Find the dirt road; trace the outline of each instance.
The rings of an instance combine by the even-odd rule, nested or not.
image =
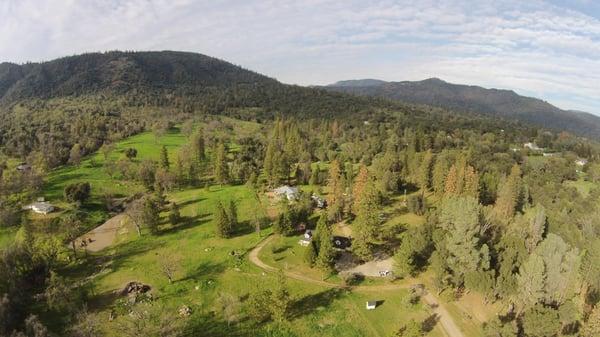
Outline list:
[[[103,224],[76,239],[75,242],[77,248],[83,248],[81,244],[84,240],[86,243],[85,249],[91,252],[97,252],[113,244],[116,238],[118,231],[122,226],[126,216],[123,214],[118,214],[107,221]]]
[[[441,325],[444,331],[448,337],[465,337],[458,327],[449,313],[433,294],[428,293],[422,297],[424,301],[438,317]],[[367,292],[376,291],[388,291],[409,288],[414,282],[407,282],[402,284],[375,285],[371,286],[356,286],[349,288],[353,291]],[[266,264],[259,259],[259,254],[263,247],[267,245],[275,236],[271,236],[259,243],[249,254],[249,260],[262,269],[269,271],[275,271],[278,269]],[[327,287],[338,288],[343,288],[340,285],[312,278],[299,274],[293,272],[285,271],[285,275],[292,279]]]

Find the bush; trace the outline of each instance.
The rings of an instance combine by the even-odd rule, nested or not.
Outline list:
[[[86,201],[90,196],[91,190],[91,185],[87,182],[82,182],[78,183],[71,184],[65,187],[64,192],[64,196],[67,201],[71,202],[75,202],[80,204]]]
[[[342,277],[342,281],[345,286],[350,286],[358,284],[364,280],[364,275],[356,273],[345,273],[341,275]]]

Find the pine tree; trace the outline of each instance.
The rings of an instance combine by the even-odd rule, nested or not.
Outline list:
[[[226,154],[225,146],[222,143],[217,146],[215,153],[214,168],[214,174],[216,182],[220,184],[226,184],[229,178],[228,175],[228,170]]]
[[[516,164],[512,168],[510,174],[501,185],[494,209],[497,219],[503,222],[507,222],[512,219],[517,209],[521,203],[522,192],[520,167]]]
[[[272,316],[277,322],[282,322],[287,320],[289,316],[289,309],[291,302],[291,298],[288,290],[287,285],[286,279],[283,270],[279,269],[277,276],[277,282],[276,287],[272,294],[271,304]]]
[[[479,177],[477,173],[472,166],[465,166],[464,177],[464,188],[463,195],[472,197],[479,200]]]
[[[344,208],[344,199],[343,195],[344,191],[344,187],[342,181],[342,173],[339,161],[335,160],[331,162],[329,170],[328,184],[327,185],[329,190],[328,203],[328,210],[329,210],[331,219],[336,221],[340,221],[342,217]]]
[[[448,167],[448,161],[446,155],[442,154],[436,156],[432,176],[432,183],[435,194],[439,196],[443,195],[445,188],[446,177],[448,173],[449,168]]]
[[[216,209],[214,214],[215,218],[216,232],[217,236],[221,238],[226,238],[230,237],[232,229],[230,226],[230,221],[226,210],[222,203],[218,202],[216,206]]]
[[[424,155],[418,173],[418,181],[419,187],[424,191],[428,191],[431,186],[432,173],[433,155],[430,149]]]
[[[332,241],[332,237],[331,230],[325,225],[324,231],[319,233],[319,244],[318,255],[316,261],[316,266],[320,269],[325,273],[329,273],[332,271],[335,260],[335,252]]]
[[[166,146],[163,145],[161,149],[160,158],[160,164],[163,169],[168,170],[170,165],[169,162],[168,154]]]
[[[378,197],[376,189],[373,183],[369,182],[366,186],[359,204],[358,203],[357,216],[353,223],[354,229],[354,233],[353,250],[361,259],[366,260],[370,259],[372,255],[372,244],[375,240],[375,235],[378,229],[379,221],[379,212],[380,206],[378,201]]]
[[[314,170],[312,170],[309,182],[310,185],[319,185],[320,183],[319,174],[320,176],[320,168],[318,162]]]
[[[275,164],[274,160],[276,159],[276,150],[277,152],[276,145],[273,138],[269,143],[265,152],[265,157],[263,162],[263,166],[265,174],[266,175],[268,184],[272,186],[277,183],[275,176]]]
[[[318,255],[315,243],[313,241],[306,247],[303,258],[305,263],[309,266],[312,267],[314,266]]]
[[[229,226],[232,232],[236,230],[238,226],[238,221],[237,206],[235,201],[234,200],[230,200],[229,202],[227,216],[229,222]]]
[[[445,182],[444,187],[445,196],[451,196],[460,194],[459,189],[457,166],[456,165],[452,165],[447,173]]]
[[[205,144],[204,137],[201,130],[199,130],[192,136],[192,140],[191,142],[194,150],[195,156],[197,161],[201,161],[205,159],[206,156],[205,151]]]
[[[368,183],[369,179],[369,173],[365,164],[361,164],[359,170],[358,175],[356,176],[352,193],[353,198],[352,203],[352,210],[355,215],[357,213],[358,205],[360,204],[365,188]]]

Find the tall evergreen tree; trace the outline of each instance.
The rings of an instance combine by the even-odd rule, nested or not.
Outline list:
[[[169,161],[168,154],[166,146],[163,145],[161,149],[160,158],[160,165],[163,169],[168,170],[170,165]]]
[[[380,207],[377,192],[374,184],[370,181],[366,186],[357,209],[357,216],[353,223],[354,230],[353,232],[354,236],[353,245],[352,243],[353,251],[361,258],[368,261],[372,256],[372,244],[375,240],[375,236],[379,226],[379,213]]]
[[[214,219],[216,227],[216,232],[217,236],[223,238],[227,238],[231,236],[232,229],[230,225],[231,223],[228,217],[227,211],[221,202],[218,202],[214,213]]]
[[[217,183],[222,184],[226,184],[229,179],[229,175],[227,161],[225,145],[221,142],[217,147],[215,152],[214,167],[214,176]]]
[[[352,192],[352,210],[355,215],[358,210],[358,206],[361,202],[364,192],[365,188],[369,181],[369,173],[365,164],[361,164],[357,176],[356,176]]]
[[[277,282],[274,290],[272,294],[271,304],[272,316],[275,320],[275,321],[282,322],[286,321],[289,317],[289,309],[291,302],[291,297],[288,289],[285,275],[283,270],[279,269],[277,276]]]
[[[329,190],[328,201],[328,208],[331,219],[336,221],[340,221],[342,217],[344,208],[344,188],[342,180],[342,173],[340,164],[338,160],[333,160],[330,165],[329,171],[328,182],[327,186]]]

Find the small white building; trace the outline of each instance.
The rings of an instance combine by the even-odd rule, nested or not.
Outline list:
[[[587,159],[582,158],[575,160],[575,164],[578,166],[584,166],[588,163]]]
[[[292,187],[285,185],[272,190],[277,198],[286,198],[290,201],[294,201],[298,199],[300,195],[299,190],[297,187]]]
[[[372,310],[376,309],[377,305],[377,301],[367,301],[366,304],[366,309],[368,310]]]
[[[23,208],[26,210],[31,210],[36,213],[41,214],[46,214],[50,213],[54,211],[54,206],[48,202],[44,201],[40,201],[42,202],[36,202],[32,204],[28,205]]]
[[[536,145],[536,144],[532,142],[528,142],[523,145],[525,149],[526,148],[527,148],[533,151],[539,151],[544,150]]]

